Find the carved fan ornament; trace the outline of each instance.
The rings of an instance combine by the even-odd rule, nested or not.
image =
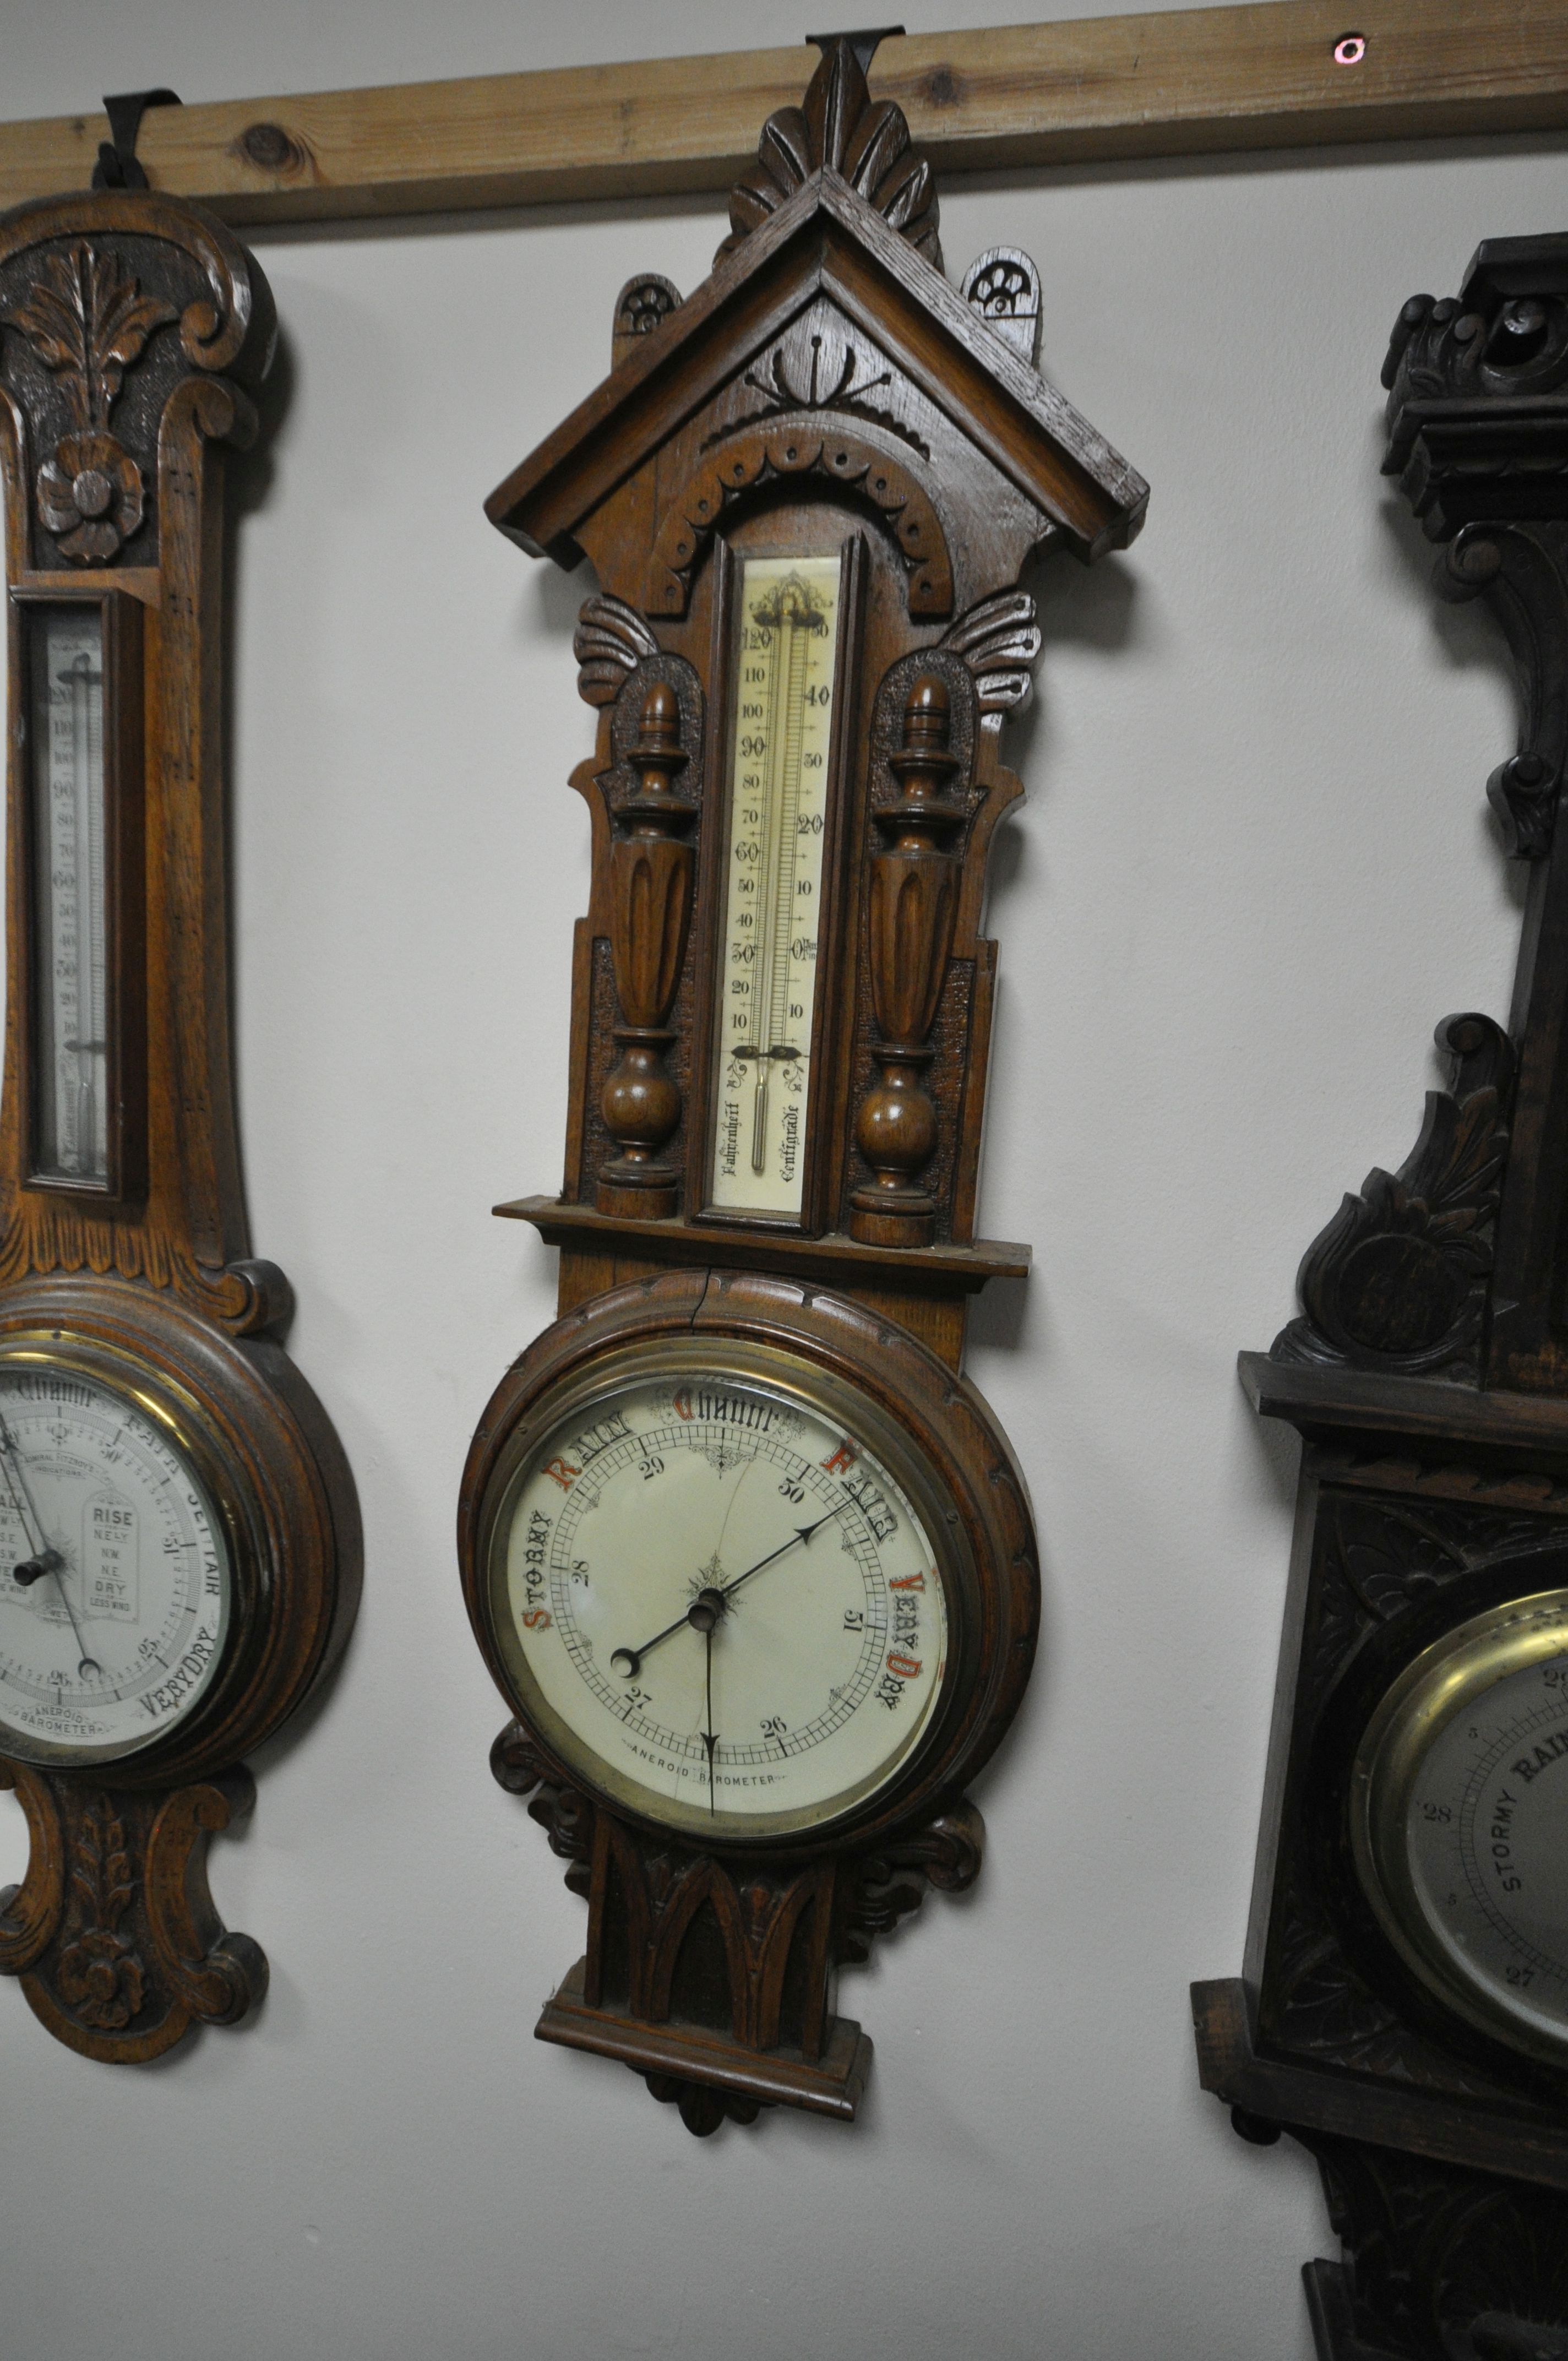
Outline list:
[[[938,270],[943,269],[935,183],[928,162],[910,140],[906,121],[896,104],[872,101],[864,70],[850,38],[824,43],[824,65],[814,77],[802,106],[781,109],[769,118],[762,136],[757,165],[739,181],[729,196],[730,234],[718,247],[718,258],[728,257],[818,170],[839,174]]]

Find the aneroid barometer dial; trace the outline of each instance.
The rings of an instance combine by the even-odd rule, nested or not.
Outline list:
[[[716,1833],[755,1835],[812,1828],[882,1788],[919,1743],[942,1694],[948,1651],[948,1606],[929,1511],[918,1510],[870,1410],[850,1388],[714,1359],[600,1381],[543,1409],[520,1434],[487,1543],[489,1608],[498,1643],[529,1720],[581,1774],[650,1817]]]
[[[230,1554],[218,1513],[169,1422],[143,1400],[75,1370],[46,1364],[0,1367],[0,1728],[5,1751],[36,1760],[110,1761],[138,1752],[187,1719],[208,1690],[223,1656],[233,1590]]]
[[[1352,1780],[1352,1836],[1357,1872],[1386,1934],[1429,1988],[1472,2024],[1519,2049],[1568,2066],[1568,1590],[1553,1590],[1497,1608],[1461,1625],[1419,1655],[1385,1696],[1362,1738]]]

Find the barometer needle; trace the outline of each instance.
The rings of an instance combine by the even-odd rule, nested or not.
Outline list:
[[[647,1653],[686,1626],[710,1635],[731,1597],[741,1586],[798,1544],[808,1543],[817,1532],[854,1502],[846,1500],[810,1525],[796,1529],[787,1541],[728,1583],[703,1588],[684,1613],[639,1647],[615,1650],[610,1660],[614,1667],[625,1666],[624,1678],[635,1677]]]
[[[25,1587],[52,1573],[79,1647],[79,1675],[84,1676],[102,1669],[88,1653],[82,1631],[64,1582],[64,1560],[61,1554],[48,1544],[27,1484],[19,1453],[5,1421],[0,1417],[0,1467],[24,1533],[35,1550],[34,1557],[13,1567],[14,1577]]]
[[[707,1752],[710,1804],[710,1815],[716,1814],[715,1773],[715,1756],[718,1735],[713,1730],[712,1677],[714,1621],[709,1621],[705,1628],[706,1664],[705,1668],[706,1688],[706,1719],[707,1726],[702,1733]]]

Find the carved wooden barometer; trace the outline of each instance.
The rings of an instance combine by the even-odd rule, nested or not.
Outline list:
[[[501,1784],[527,1795],[588,1906],[587,1953],[543,2013],[541,2037],[626,2060],[700,2133],[777,2102],[852,2118],[870,2063],[870,2042],[833,2013],[834,1973],[936,1885],[964,1887],[979,1870],[982,1824],[964,1793],[1015,1712],[1035,1648],[1038,1578],[1026,1495],[1004,1437],[960,1369],[967,1297],[1028,1257],[973,1235],[995,953],[980,930],[987,850],[1020,785],[1000,761],[1003,722],[1026,697],[1039,639],[1020,571],[1048,545],[1090,560],[1137,530],[1146,488],[1036,374],[1037,274],[1021,254],[982,255],[958,292],[942,274],[932,180],[896,109],[868,95],[869,43],[832,38],[801,107],[770,120],[711,278],[684,302],[663,279],[634,279],[618,302],[612,375],[490,499],[490,518],[525,549],[598,574],[576,634],[580,692],[600,713],[597,753],[573,777],[593,817],[592,906],[577,931],[566,1174],[562,1193],[502,1206],[561,1246],[560,1318],[502,1381],[474,1439],[459,1515],[465,1592],[485,1656],[516,1715],[493,1754]]]
[[[1259,1412],[1294,1422],[1305,1438],[1297,1543],[1245,1978],[1193,1987],[1202,2078],[1255,2140],[1289,2129],[1319,2159],[1344,2261],[1310,2265],[1306,2279],[1320,2354],[1338,2361],[1561,2361],[1568,2353],[1568,852],[1560,809],[1568,724],[1568,237],[1553,236],[1483,244],[1455,300],[1412,299],[1400,313],[1387,367],[1390,437],[1387,465],[1442,554],[1435,578],[1444,598],[1486,600],[1507,634],[1524,697],[1520,746],[1488,782],[1508,851],[1528,866],[1522,943],[1509,1027],[1467,1013],[1438,1027],[1450,1087],[1430,1096],[1421,1137],[1398,1174],[1375,1170],[1308,1251],[1299,1273],[1301,1316],[1241,1372]]]
[[[353,1489],[331,1427],[279,1342],[291,1300],[280,1271],[248,1258],[229,1067],[221,738],[223,455],[249,442],[274,339],[272,300],[256,264],[216,221],[148,192],[49,200],[0,218],[0,463],[5,470],[9,682],[5,1071],[0,1122],[0,1777],[25,1806],[32,1846],[25,1883],[0,1897],[0,1960],[52,2034],[87,2057],[137,2062],[161,2055],[198,2022],[237,2023],[265,1989],[266,1960],[254,1940],[222,1929],[206,1888],[205,1845],[252,1797],[242,1759],[301,1702],[341,1650],[358,1588],[358,1532]]]

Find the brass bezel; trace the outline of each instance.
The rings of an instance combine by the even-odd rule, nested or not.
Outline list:
[[[622,1345],[544,1392],[507,1437],[487,1487],[479,1518],[477,1558],[481,1573],[480,1594],[493,1656],[504,1671],[509,1696],[527,1726],[582,1785],[647,1824],[723,1846],[801,1845],[839,1830],[871,1806],[884,1807],[893,1789],[912,1784],[948,1726],[954,1704],[970,1687],[979,1615],[978,1582],[962,1520],[906,1433],[871,1398],[836,1373],[767,1342],[694,1336]],[[575,1411],[654,1378],[685,1374],[727,1377],[764,1385],[833,1417],[846,1433],[865,1441],[918,1515],[941,1582],[947,1622],[947,1654],[942,1682],[922,1725],[903,1751],[854,1788],[828,1802],[785,1814],[726,1814],[718,1827],[708,1813],[660,1795],[607,1763],[563,1723],[538,1691],[506,1606],[508,1510],[537,1447]]]
[[[1562,2067],[1568,2062],[1568,2022],[1555,2037],[1465,1975],[1423,1908],[1411,1876],[1405,1832],[1412,1794],[1436,1737],[1475,1699],[1513,1674],[1568,1653],[1568,1587],[1558,1587],[1503,1602],[1457,1625],[1419,1653],[1387,1689],[1363,1730],[1352,1764],[1348,1795],[1349,1835],[1358,1882],[1384,1935],[1420,1983],[1466,2024],[1530,2058]]]
[[[101,1339],[60,1328],[19,1331],[0,1338],[0,1375],[14,1368],[75,1375],[121,1397],[166,1432],[201,1492],[224,1549],[227,1596],[223,1642],[210,1676],[186,1712],[152,1731],[143,1744],[87,1748],[48,1744],[0,1719],[0,1754],[59,1770],[88,1770],[131,1762],[140,1772],[158,1751],[188,1744],[192,1732],[220,1707],[245,1651],[263,1587],[260,1562],[251,1539],[248,1511],[198,1398],[163,1372]]]

